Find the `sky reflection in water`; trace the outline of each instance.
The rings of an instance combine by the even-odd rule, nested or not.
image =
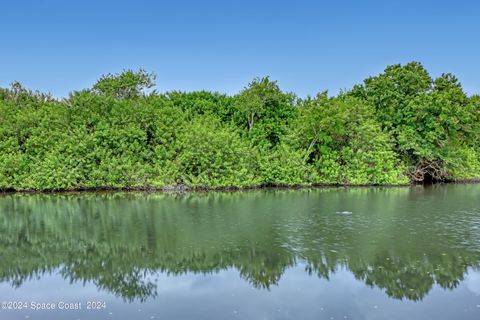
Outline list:
[[[0,301],[70,302],[106,301],[106,310],[61,311],[0,310],[1,319],[216,319],[359,319],[480,319],[480,237],[478,229],[480,222],[479,184],[425,188],[390,188],[328,189],[285,191],[265,191],[217,194],[197,194],[182,196],[151,194],[16,195],[0,196]]]

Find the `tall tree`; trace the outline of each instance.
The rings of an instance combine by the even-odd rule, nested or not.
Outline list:
[[[236,96],[235,107],[237,114],[238,122],[246,127],[250,133],[251,137],[255,140],[263,139],[270,143],[272,147],[279,143],[281,135],[285,132],[286,126],[289,120],[293,119],[296,111],[295,107],[293,106],[295,98],[293,94],[283,93],[278,86],[277,81],[271,81],[268,76],[261,78],[256,78],[243,90]]]
[[[107,74],[102,76],[93,86],[93,92],[99,94],[110,96],[116,99],[132,99],[140,97],[144,94],[146,89],[149,89],[155,86],[155,76],[153,73],[149,73],[142,69],[137,71],[131,70],[125,70],[118,74]]]

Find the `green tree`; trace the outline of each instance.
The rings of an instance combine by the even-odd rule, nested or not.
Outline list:
[[[399,161],[393,150],[392,138],[387,132],[383,130],[375,117],[374,109],[362,100],[344,95],[334,98],[328,98],[325,92],[315,98],[302,101],[297,122],[293,127],[293,131],[290,137],[292,141],[297,147],[303,150],[308,163],[314,165],[319,173],[321,182],[345,184],[363,184],[368,183],[389,184],[406,183]]]
[[[471,144],[479,130],[474,110],[456,77],[450,74],[444,74],[434,80],[429,75],[422,65],[416,62],[412,62],[403,66],[395,65],[387,67],[383,73],[377,76],[366,79],[363,86],[356,86],[349,94],[361,98],[375,108],[375,113],[383,128],[387,129],[395,139],[397,152],[409,167],[409,177],[414,181],[438,181],[452,179],[456,179],[459,171],[458,164],[462,162],[459,157],[468,155],[462,148]]]
[[[107,74],[102,76],[93,86],[93,92],[99,94],[110,96],[116,99],[132,99],[140,97],[144,94],[146,89],[149,89],[155,86],[155,75],[147,72],[143,69],[137,71],[131,70],[125,70],[118,74]]]
[[[272,81],[267,77],[256,78],[243,90],[235,97],[235,102],[234,106],[237,111],[237,122],[241,126],[247,128],[250,136],[256,144],[265,144],[271,147],[279,144],[281,137],[285,132],[288,124],[295,116],[296,110],[294,106],[295,97],[291,94],[283,93],[278,86],[276,81]]]
[[[256,177],[257,167],[256,163],[255,150],[250,148],[249,143],[241,138],[239,134],[232,128],[221,124],[219,120],[212,116],[205,116],[203,117],[196,117],[184,125],[180,130],[176,143],[178,154],[175,160],[180,171],[180,182],[190,185],[204,187],[208,186],[217,188],[222,187],[239,187],[259,184],[260,180]]]

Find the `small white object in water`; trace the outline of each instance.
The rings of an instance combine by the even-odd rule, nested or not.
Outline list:
[[[348,211],[337,211],[336,213],[338,214],[349,215],[353,213],[354,212]]]

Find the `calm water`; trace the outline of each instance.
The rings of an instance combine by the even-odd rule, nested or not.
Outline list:
[[[480,319],[480,185],[449,185],[424,188],[367,188],[196,194],[182,195],[116,193],[64,195],[0,195],[0,301],[13,302],[0,311],[0,319],[272,319]],[[76,304],[81,310],[59,310],[63,302]],[[33,310],[53,304],[55,310]]]

